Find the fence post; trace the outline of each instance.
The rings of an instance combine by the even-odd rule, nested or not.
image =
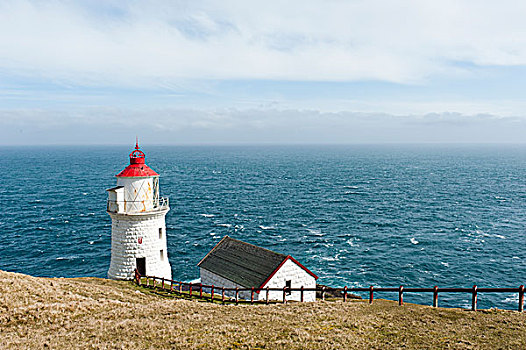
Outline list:
[[[324,285],[322,288],[322,301],[325,301],[325,292],[326,288]]]
[[[179,294],[182,294],[182,283],[183,282],[179,281]]]
[[[251,304],[253,304],[254,300],[254,287],[252,287],[251,290]]]
[[[344,288],[343,301],[346,302],[347,300],[347,289],[348,289],[346,285]]]
[[[369,303],[372,304],[374,299],[373,285],[372,287],[372,284],[369,288]]]
[[[203,292],[202,282],[201,284],[200,282],[200,298],[202,298]]]
[[[438,307],[438,286],[434,286],[433,295],[433,307]]]
[[[267,285],[266,292],[266,304],[269,304],[269,288]]]
[[[402,284],[399,288],[399,305],[402,306],[403,304],[403,288]]]
[[[285,305],[286,301],[286,286],[284,286],[283,289],[283,302]]]
[[[214,285],[212,285],[211,290],[211,302],[213,302],[214,298]]]
[[[173,287],[174,281],[172,280],[170,280],[170,292],[173,292]]]
[[[189,295],[191,299],[192,296],[192,283],[190,283],[189,288]]]
[[[238,303],[239,289],[240,288],[236,287],[235,300],[236,305],[238,305]]]
[[[149,287],[149,279],[147,275],[146,278],[146,286]]]
[[[225,289],[226,288],[222,287],[222,304],[226,303],[225,302]]]
[[[524,298],[524,285],[521,285],[519,288],[519,303],[518,310],[519,312],[523,312]]]
[[[472,289],[472,311],[477,311],[477,287],[475,284]]]
[[[156,277],[152,277],[153,281],[153,289],[155,289],[156,285]]]
[[[162,281],[162,288],[164,291],[165,283],[165,279],[163,276]]]
[[[304,302],[304,286],[301,286],[300,295],[300,301],[303,302]]]

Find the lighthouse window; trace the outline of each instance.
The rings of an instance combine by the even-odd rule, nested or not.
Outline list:
[[[160,260],[163,261],[164,261],[164,250],[160,250]]]
[[[163,229],[161,228],[159,228],[159,239],[162,239]]]

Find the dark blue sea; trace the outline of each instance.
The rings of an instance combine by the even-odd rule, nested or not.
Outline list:
[[[517,287],[526,282],[526,146],[422,145],[300,146],[144,146],[148,164],[161,175],[161,195],[171,198],[171,210],[167,216],[168,251],[175,279],[190,280],[198,278],[197,263],[223,236],[227,235],[293,256],[318,275],[320,283],[336,286],[357,286],[472,287]],[[131,146],[80,147],[4,147],[0,150],[2,182],[0,189],[0,269],[40,276],[68,277],[81,276],[105,277],[110,263],[111,221],[106,212],[106,189],[116,185],[115,175],[127,165]],[[480,294],[480,307],[516,308],[518,295]],[[440,295],[440,306],[463,307],[470,305],[470,295]],[[405,301],[431,304],[431,295],[406,294]],[[378,297],[397,298],[395,294],[383,294]]]

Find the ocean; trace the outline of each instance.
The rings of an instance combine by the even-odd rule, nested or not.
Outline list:
[[[175,279],[189,281],[198,278],[197,262],[225,235],[293,256],[319,276],[318,283],[339,287],[347,286],[466,287],[516,287],[526,283],[526,145],[367,145],[345,146],[149,146],[145,144],[146,163],[161,175],[161,195],[170,198],[171,209],[167,216],[168,253]],[[0,269],[48,277],[106,276],[110,261],[111,221],[106,212],[106,189],[116,185],[115,175],[129,163],[130,146],[6,147],[0,149],[2,182],[0,189]],[[479,294],[479,307],[516,309],[518,297],[514,294]],[[438,305],[449,307],[469,307],[471,295],[442,294]],[[407,294],[404,301],[431,304],[432,294]],[[395,299],[398,295],[385,293],[376,296]]]

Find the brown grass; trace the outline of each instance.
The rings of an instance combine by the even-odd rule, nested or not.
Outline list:
[[[119,282],[97,278],[47,279],[0,271],[0,329],[2,333],[1,348],[52,348],[56,349],[97,348],[142,349],[146,348],[207,349],[213,348],[228,349],[339,349],[343,348],[370,349],[402,348],[423,349],[433,348],[476,349],[497,348],[526,349],[526,314],[499,310],[472,312],[459,309],[434,309],[430,307],[410,304],[400,307],[393,301],[378,300],[371,306],[366,301],[300,303],[265,305],[220,305],[203,302],[165,298],[140,290],[130,282]]]

